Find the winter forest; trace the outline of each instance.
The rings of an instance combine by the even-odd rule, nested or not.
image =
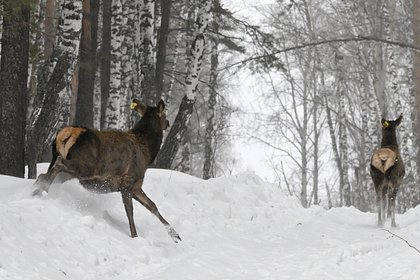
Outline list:
[[[376,211],[375,191],[369,172],[371,153],[380,146],[381,118],[393,120],[402,114],[403,120],[397,132],[402,157],[405,163],[406,174],[397,199],[397,211],[401,214],[420,203],[420,0],[359,0],[349,1],[327,0],[295,0],[249,1],[245,9],[243,0],[82,0],[0,0],[1,69],[0,75],[0,174],[23,177],[27,165],[29,178],[36,178],[37,163],[50,161],[50,146],[58,130],[65,125],[76,125],[103,130],[112,129],[129,130],[139,118],[130,108],[131,99],[138,98],[148,106],[155,106],[160,99],[165,101],[170,125],[153,167],[176,170],[205,179],[237,173],[242,167],[233,146],[240,140],[268,148],[267,166],[275,175],[272,179],[283,192],[298,198],[304,208],[319,204],[327,208],[352,205],[362,211]],[[245,93],[240,85],[244,84],[253,84]],[[243,102],[237,100],[252,100],[252,104]]]

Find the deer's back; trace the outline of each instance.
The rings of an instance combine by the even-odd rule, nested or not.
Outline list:
[[[62,130],[74,130],[75,138],[74,144],[69,149],[65,158],[69,163],[74,171],[81,177],[85,177],[97,175],[103,176],[114,175],[123,175],[127,174],[139,178],[143,178],[148,162],[148,154],[145,142],[139,137],[131,133],[119,131],[99,131],[81,128],[65,128]],[[57,150],[60,151],[59,144],[57,142]],[[60,132],[56,141],[59,141]]]

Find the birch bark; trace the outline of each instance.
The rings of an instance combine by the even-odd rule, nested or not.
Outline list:
[[[178,113],[176,117],[173,125],[156,159],[156,165],[161,168],[170,169],[176,154],[179,148],[179,144],[183,138],[190,118],[193,111],[193,107],[196,97],[198,85],[198,81],[201,70],[201,63],[202,63],[205,46],[205,33],[207,29],[210,17],[212,1],[210,0],[200,0],[200,6],[195,25],[195,35],[191,47],[191,51],[185,82],[185,94],[181,102]]]
[[[34,178],[36,175],[36,164],[39,158],[51,142],[53,137],[58,129],[68,118],[71,88],[70,83],[78,53],[81,27],[82,9],[82,1],[61,0],[60,4],[60,20],[58,25],[57,42],[54,48],[51,59],[43,62],[39,68],[37,94],[36,100],[40,100],[39,107],[35,107],[29,120],[30,128],[32,129],[28,130],[27,143],[29,178]]]

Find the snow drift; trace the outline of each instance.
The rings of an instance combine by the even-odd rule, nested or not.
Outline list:
[[[103,194],[93,194],[83,189],[76,180],[52,186],[48,195],[41,198],[31,197],[33,181],[0,175],[0,279],[231,279],[420,279],[420,254],[403,241],[384,230],[376,228],[376,214],[363,213],[353,208],[338,208],[327,211],[319,207],[304,209],[300,207],[297,199],[285,196],[278,188],[264,182],[256,175],[248,173],[205,181],[178,172],[149,169],[146,174],[144,190],[157,205],[161,212],[178,232],[183,240],[180,244],[174,244],[158,220],[138,203],[134,204],[134,216],[139,234],[138,238],[133,239],[129,236],[128,223],[119,193]],[[397,218],[398,228],[391,231],[407,240],[413,246],[420,248],[420,206]]]

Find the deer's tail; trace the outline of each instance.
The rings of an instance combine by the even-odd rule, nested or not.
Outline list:
[[[376,150],[373,155],[371,161],[371,165],[381,172],[384,173],[388,170],[393,166],[394,166],[396,161],[397,161],[397,153],[394,151],[388,148],[381,148],[377,150]]]
[[[76,142],[80,135],[86,130],[85,128],[77,127],[65,127],[58,132],[55,142],[56,150],[60,156],[65,160],[70,149]]]

